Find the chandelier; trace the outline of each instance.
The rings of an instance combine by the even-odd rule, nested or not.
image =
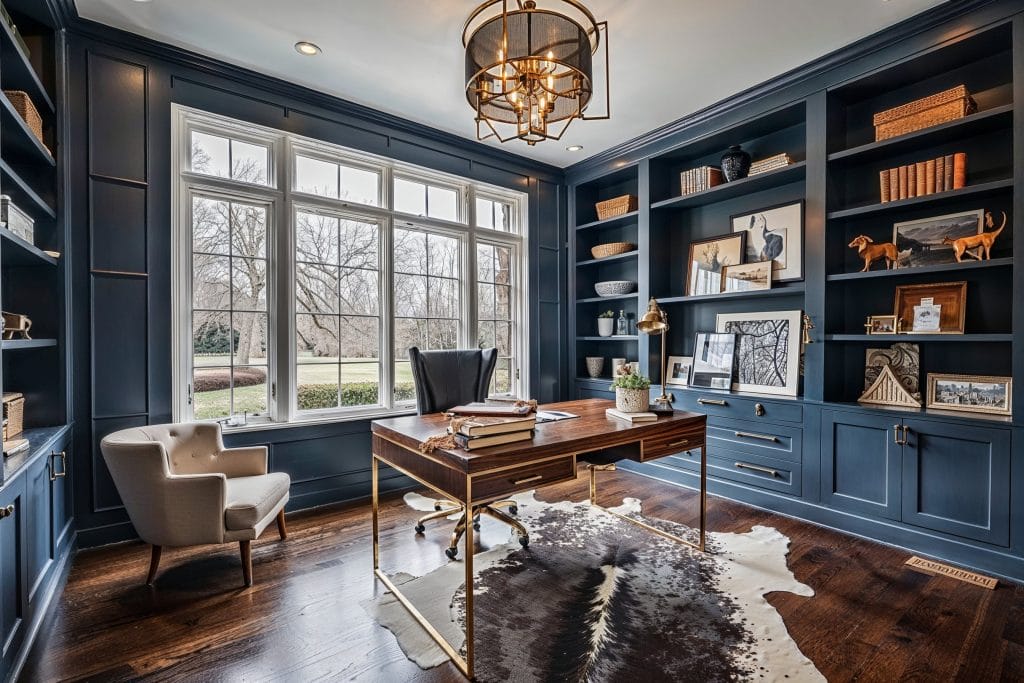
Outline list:
[[[559,140],[573,120],[609,119],[607,22],[598,22],[587,8],[576,0],[551,0],[547,3],[561,10],[539,8],[534,0],[488,0],[475,9],[464,25],[466,96],[476,114],[477,140],[496,138],[502,143],[519,138],[531,146],[545,139]],[[605,35],[605,115],[584,115],[593,94],[593,58],[599,48],[602,29]]]

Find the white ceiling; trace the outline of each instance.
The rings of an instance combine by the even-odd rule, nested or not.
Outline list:
[[[287,80],[472,139],[475,135],[472,113],[463,93],[462,24],[478,0],[76,0],[80,16]],[[573,122],[562,142],[545,141],[532,148],[518,141],[500,145],[509,151],[563,167],[677,119],[938,4],[945,0],[584,0],[597,17],[610,23],[612,117],[610,121]],[[324,54],[305,58],[292,48],[301,39],[321,45]],[[566,145],[584,145],[584,152],[567,152]],[[596,114],[603,101],[590,105]]]

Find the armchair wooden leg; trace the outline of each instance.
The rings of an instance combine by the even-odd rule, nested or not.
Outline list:
[[[285,518],[285,513],[283,507],[279,512],[276,519],[279,533],[281,540],[287,540],[287,530]]]
[[[151,558],[149,570],[146,582],[146,585],[153,585],[156,576],[162,553],[162,547],[158,545],[153,545],[151,549]]]
[[[251,542],[246,540],[247,541],[240,541],[241,560],[243,573],[244,582],[247,587],[252,586],[252,570],[251,547]]]

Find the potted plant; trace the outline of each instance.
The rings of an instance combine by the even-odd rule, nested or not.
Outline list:
[[[642,375],[634,372],[630,364],[623,364],[618,370],[611,387],[616,393],[616,408],[620,411],[627,413],[645,412],[649,407],[650,391],[650,380]]]
[[[609,310],[598,314],[598,334],[602,337],[609,337],[613,335],[614,319],[614,312]]]

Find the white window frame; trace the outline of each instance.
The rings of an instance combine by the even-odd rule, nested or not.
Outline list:
[[[414,402],[394,402],[394,305],[392,249],[394,229],[408,227],[460,239],[460,348],[475,348],[478,340],[476,248],[478,240],[512,248],[513,335],[509,345],[514,364],[511,380],[513,393],[529,398],[528,242],[527,237],[528,198],[524,192],[488,185],[324,142],[215,115],[175,104],[172,108],[172,345],[172,409],[174,421],[193,421],[190,400],[192,380],[191,193],[200,192],[268,204],[268,380],[271,384],[267,417],[229,428],[233,432],[363,419],[411,412]],[[297,405],[295,298],[295,220],[300,209],[378,225],[380,376],[379,405],[299,411]],[[268,146],[270,159],[266,186],[190,171],[192,130]],[[379,207],[294,190],[296,154],[379,173]],[[458,221],[450,221],[393,211],[395,177],[454,190],[457,194]],[[509,231],[477,227],[475,197],[510,203],[511,207]]]

